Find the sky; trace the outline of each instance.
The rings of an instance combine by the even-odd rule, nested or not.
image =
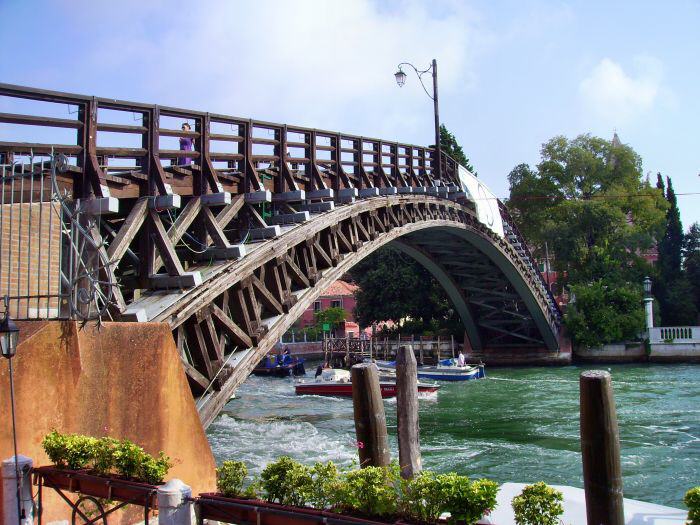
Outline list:
[[[437,59],[441,121],[455,134],[481,178],[500,198],[508,195],[507,173],[518,163],[538,164],[541,145],[555,135],[575,136],[584,133],[611,138],[614,131],[643,158],[643,169],[654,181],[657,171],[672,178],[685,228],[700,218],[700,195],[681,195],[700,192],[700,154],[697,126],[700,121],[699,69],[700,43],[700,3],[687,1],[547,2],[543,1],[375,0],[202,0],[38,1],[0,0],[0,47],[4,55],[1,82],[187,108],[426,145],[434,142],[432,103],[411,73],[402,89],[396,85],[393,74],[399,62],[410,62],[422,69]],[[0,111],[15,110],[7,101],[0,101]]]

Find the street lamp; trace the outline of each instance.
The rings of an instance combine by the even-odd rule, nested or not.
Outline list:
[[[3,318],[0,322],[0,352],[4,358],[8,360],[9,371],[12,426],[14,450],[14,458],[16,481],[16,490],[17,508],[18,524],[22,522],[21,501],[21,481],[18,460],[15,412],[12,358],[15,354],[19,335],[19,329],[11,318],[9,312],[9,297],[6,295],[4,299],[5,310]]]
[[[412,68],[415,72],[425,92],[434,103],[435,137],[436,158],[435,171],[439,176],[441,172],[441,165],[442,161],[441,156],[439,115],[438,98],[437,69],[437,61],[433,59],[430,67],[424,70],[420,70],[411,63],[403,62],[398,65],[398,70],[395,74],[396,82],[400,88],[405,84],[407,74],[402,70],[402,66],[407,66]],[[433,95],[430,94],[423,82],[422,76],[431,71],[433,82]]]
[[[651,295],[652,289],[652,282],[651,280],[648,276],[644,278],[643,284],[645,295],[647,297]]]

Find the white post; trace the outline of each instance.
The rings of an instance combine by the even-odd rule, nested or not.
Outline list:
[[[18,509],[17,500],[17,482],[15,460],[14,456],[2,461],[2,493],[3,497],[2,506],[3,511],[2,518],[2,523],[10,525],[13,524],[32,525],[34,521],[33,516],[33,505],[31,489],[32,489],[31,482],[30,471],[33,465],[32,459],[22,455],[17,455],[17,468],[19,469],[21,480],[21,488],[20,493],[21,511],[24,517],[20,522],[17,513]]]
[[[654,327],[653,312],[652,280],[648,277],[645,277],[643,284],[644,290],[645,314],[645,320],[647,332],[647,337],[649,337],[649,330]]]
[[[173,479],[158,488],[158,525],[192,525],[193,504],[191,500],[192,492],[191,488],[179,479]]]

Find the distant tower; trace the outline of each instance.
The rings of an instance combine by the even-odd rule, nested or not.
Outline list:
[[[617,133],[615,128],[611,144],[612,147],[615,148],[622,146],[622,144]],[[614,168],[616,163],[616,158],[614,154],[615,153],[611,153],[609,160],[609,162],[612,168]]]

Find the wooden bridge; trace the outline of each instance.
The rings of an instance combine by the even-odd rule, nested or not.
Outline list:
[[[368,254],[389,243],[424,265],[444,287],[463,322],[472,349],[559,349],[560,313],[504,205],[477,179],[445,154],[438,168],[435,149],[378,139],[175,108],[0,84],[0,107],[17,108],[17,112],[0,113],[0,159],[3,191],[0,206],[0,294],[10,296],[12,316],[22,319],[61,318],[166,322],[170,325],[204,425],[210,423],[259,360],[325,288]],[[193,150],[181,149],[177,139],[191,139]]]

